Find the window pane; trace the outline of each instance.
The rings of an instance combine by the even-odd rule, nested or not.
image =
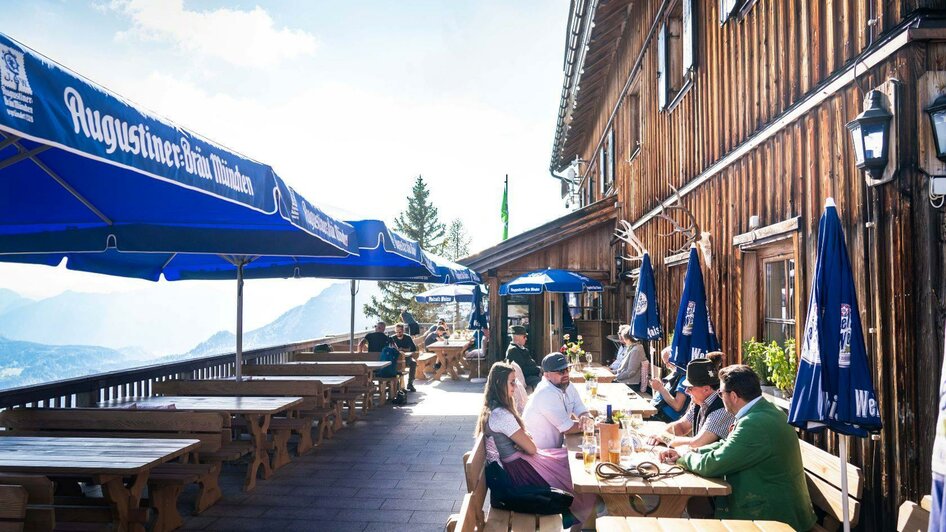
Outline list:
[[[787,319],[786,310],[787,306],[786,301],[788,294],[785,293],[786,280],[785,261],[778,261],[765,263],[765,301],[764,306],[765,318]]]
[[[764,263],[763,270],[764,280],[763,309],[764,313],[763,340],[767,342],[775,341],[782,345],[785,340],[794,338],[795,330],[794,288],[795,262],[792,258],[788,260],[780,260]]]
[[[768,343],[774,340],[780,345],[784,345],[786,340],[795,338],[795,328],[794,324],[782,323],[766,322],[764,329],[764,342]]]

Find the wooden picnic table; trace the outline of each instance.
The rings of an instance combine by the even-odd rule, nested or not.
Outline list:
[[[639,413],[645,418],[651,417],[657,413],[657,409],[653,406],[649,400],[645,399],[623,383],[599,383],[597,388],[598,394],[596,398],[591,397],[590,390],[586,389],[585,383],[575,384],[585,406],[596,413],[605,412],[607,404],[611,404],[613,411],[622,410],[630,410],[634,413]]]
[[[262,467],[263,478],[268,479],[272,474],[272,468],[268,459],[267,436],[272,415],[289,410],[302,403],[303,397],[208,396],[162,396],[160,397],[129,397],[101,402],[97,405],[102,408],[121,408],[133,403],[143,409],[169,408],[172,404],[176,410],[203,412],[219,412],[228,415],[239,415],[243,417],[247,425],[254,446],[253,457],[248,467],[244,488],[247,492],[255,487],[258,473]],[[289,463],[289,449],[284,445],[275,445],[273,462],[278,464]]]
[[[316,365],[329,366],[352,365],[361,365],[372,371],[381,369],[391,365],[391,361],[364,361],[353,360],[349,361],[298,361],[286,362],[283,364],[294,365]]]
[[[719,496],[731,494],[731,485],[720,479],[706,478],[687,472],[677,476],[648,481],[638,478],[618,478],[609,480],[599,479],[595,473],[586,471],[580,453],[581,434],[566,435],[566,446],[568,450],[568,459],[574,490],[579,493],[593,493],[599,495],[603,500],[610,516],[667,517],[679,517],[684,510],[690,497],[697,496]],[[646,453],[635,453],[635,462],[649,461],[659,465],[661,471],[665,471],[672,466],[661,464],[655,452]],[[641,504],[634,505],[631,501],[643,495],[651,495],[659,498],[658,506],[648,510]]]
[[[55,437],[25,437],[11,436],[0,438],[0,472],[37,474],[47,476],[88,477],[95,483],[101,485],[104,498],[111,504],[115,512],[116,528],[120,530],[144,530],[142,523],[132,523],[129,518],[138,512],[142,491],[146,487],[151,468],[198,449],[201,441],[193,439],[105,438]],[[124,477],[132,477],[126,486]]]
[[[435,370],[432,380],[439,381],[444,372],[448,372],[453,380],[461,380],[458,371],[460,357],[469,345],[469,340],[464,340],[460,341],[440,341],[430,344],[427,349],[435,353],[441,368]]]
[[[774,521],[766,521],[703,519],[696,521],[679,518],[623,517],[614,517],[609,516],[596,519],[596,523],[598,532],[628,532],[642,530],[653,532],[688,530],[759,532],[793,532],[792,527],[785,523]]]
[[[332,388],[342,388],[354,381],[354,376],[306,376],[302,375],[298,376],[264,375],[243,376],[243,380],[257,380],[280,381],[305,382],[317,382],[321,383],[323,387]],[[234,380],[236,377],[226,377],[225,380]]]
[[[592,373],[597,378],[599,383],[612,383],[615,378],[614,374],[609,368],[595,364],[589,366],[586,363],[580,371],[572,369],[569,374],[569,378],[571,382],[580,383],[585,383],[585,378],[584,374],[588,372]]]

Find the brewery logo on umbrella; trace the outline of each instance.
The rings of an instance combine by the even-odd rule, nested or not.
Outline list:
[[[654,276],[650,261],[649,254],[644,252],[638,280],[635,301],[634,315],[631,324],[630,334],[637,338],[649,340],[660,339],[663,335],[663,330],[660,323],[659,306],[656,298]]]

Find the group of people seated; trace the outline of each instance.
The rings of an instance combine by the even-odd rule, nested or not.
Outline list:
[[[799,530],[810,530],[817,521],[807,488],[798,438],[785,413],[761,397],[760,377],[747,365],[725,366],[723,352],[713,352],[691,361],[684,370],[671,364],[669,346],[661,354],[668,377],[650,380],[659,419],[668,422],[665,433],[649,437],[649,445],[657,446],[659,460],[704,477],[725,478],[732,488],[730,496],[692,500],[687,513],[693,517],[782,521]],[[595,495],[574,493],[564,443],[565,435],[582,431],[582,419],[592,418],[577,389],[569,381],[569,364],[563,353],[549,353],[537,365],[526,347],[527,330],[517,325],[509,329],[512,340],[504,360],[491,366],[484,392],[484,402],[474,433],[486,435],[487,460],[500,462],[515,486],[539,486],[563,489],[575,495],[569,512],[562,516],[565,527],[578,527],[590,517],[596,506]],[[629,372],[625,382],[632,387],[642,379],[640,362],[646,357],[642,345],[622,327],[619,334],[624,344],[613,367],[618,375]],[[524,391],[527,386],[533,390],[527,396]]]

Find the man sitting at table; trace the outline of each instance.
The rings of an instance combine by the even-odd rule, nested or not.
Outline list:
[[[672,447],[687,446],[694,449],[726,438],[730,426],[735,420],[734,415],[726,410],[718,391],[720,385],[719,374],[724,353],[717,351],[708,354],[706,358],[693,360],[687,366],[686,377],[683,383],[686,393],[693,399],[684,417],[666,426],[667,434],[649,437],[649,444],[654,445],[665,443]]]
[[[509,328],[509,332],[512,340],[507,348],[505,356],[505,361],[510,363],[514,362],[519,365],[522,371],[528,387],[534,389],[538,385],[542,378],[540,370],[529,351],[525,346],[527,337],[527,329],[521,325],[514,325]]]
[[[808,492],[798,438],[794,430],[787,422],[787,415],[762,397],[759,378],[749,366],[735,365],[721,369],[719,393],[727,411],[735,415],[736,420],[727,439],[694,450],[681,456],[675,449],[666,450],[659,455],[664,462],[673,463],[704,477],[724,477],[732,489],[731,495],[716,498],[715,517],[725,519],[774,520],[786,523],[796,530],[810,530],[817,520]]]
[[[570,383],[568,363],[564,355],[558,352],[552,352],[542,360],[543,378],[527,402],[522,416],[526,429],[532,436],[538,449],[550,449],[562,447],[565,434],[581,432],[581,418],[591,416],[581,399],[578,390]]]
[[[377,321],[374,332],[366,334],[364,338],[360,341],[358,346],[359,352],[364,352],[366,346],[368,352],[379,353],[383,350],[384,347],[391,345],[390,337],[385,333],[386,327],[386,323],[383,321]]]
[[[416,391],[413,384],[415,379],[415,370],[418,364],[411,354],[417,351],[416,345],[411,337],[405,334],[406,323],[398,323],[395,327],[395,334],[389,338],[391,342],[400,352],[404,353],[405,363],[407,368],[408,376],[406,391],[411,392]]]
[[[439,341],[443,340],[446,333],[446,328],[442,326],[437,326],[433,331],[427,334],[424,340],[425,347],[429,347],[430,345]]]

